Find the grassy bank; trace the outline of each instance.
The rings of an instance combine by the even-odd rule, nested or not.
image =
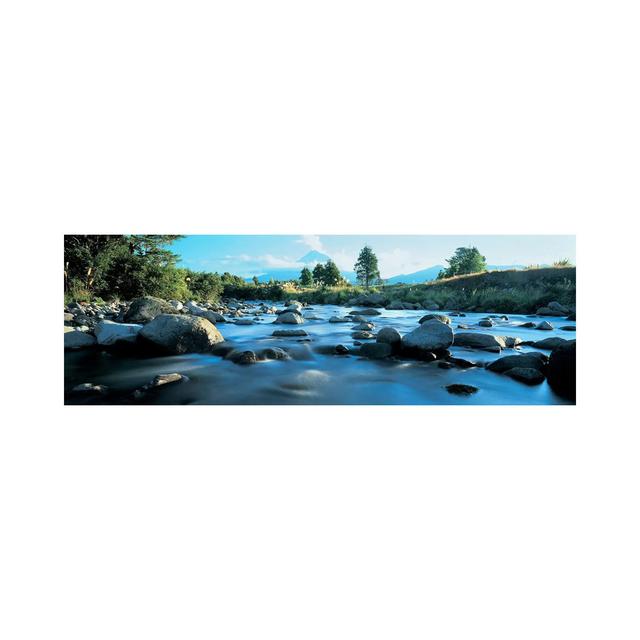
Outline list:
[[[324,289],[310,288],[285,292],[286,299],[297,299],[302,302],[332,304],[344,304],[350,299],[366,293],[378,293],[383,295],[386,302],[398,301],[434,305],[447,309],[473,310],[487,312],[532,313],[554,300],[569,306],[576,304],[576,267],[534,269],[521,271],[497,271],[451,278],[422,284],[404,284],[376,287],[367,291],[361,287],[348,286]]]

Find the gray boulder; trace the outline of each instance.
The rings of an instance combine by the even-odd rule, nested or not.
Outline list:
[[[381,312],[375,309],[371,308],[366,308],[368,309],[355,310],[351,311],[348,315],[370,316],[374,316],[381,315]]]
[[[528,343],[522,343],[525,344],[529,344],[534,347],[539,349],[548,350],[553,350],[572,341],[557,337],[551,337],[545,339]]]
[[[64,349],[77,349],[91,347],[96,344],[96,338],[92,335],[84,331],[76,331],[73,330],[64,332]]]
[[[549,307],[540,307],[536,312],[537,315],[544,316],[562,316],[566,315],[566,312],[561,312],[553,309]]]
[[[402,339],[402,345],[403,349],[426,351],[430,352],[445,349],[453,343],[454,336],[453,331],[450,326],[438,320],[428,320],[421,324],[418,328],[407,334]]]
[[[279,315],[275,321],[275,323],[298,324],[303,324],[304,320],[302,316],[298,313],[294,312],[286,312]]]
[[[361,322],[357,324],[351,329],[358,331],[370,331],[374,328],[374,324],[369,322]]]
[[[194,314],[204,318],[205,318],[214,324],[227,322],[222,314],[209,310],[205,310],[200,314]]]
[[[483,319],[478,322],[478,325],[484,327],[493,327],[495,323],[490,319]]]
[[[275,330],[272,334],[273,337],[301,337],[309,335],[305,330],[299,329],[284,329],[282,330]]]
[[[354,339],[361,340],[373,339],[375,337],[374,334],[368,331],[356,331],[351,334]]]
[[[422,324],[427,321],[432,320],[437,320],[446,324],[449,325],[451,324],[451,319],[447,315],[439,314],[427,314],[421,318],[418,322]]]
[[[379,331],[376,337],[376,342],[388,344],[392,346],[392,347],[399,346],[402,340],[402,336],[395,328],[391,327],[385,327]]]
[[[119,342],[132,343],[136,341],[138,334],[143,327],[143,324],[136,324],[118,323],[107,320],[103,320],[96,325],[94,331],[98,344],[107,346],[111,346]]]
[[[547,356],[540,353],[534,352],[532,353],[517,355],[512,355],[501,357],[487,365],[488,370],[498,373],[504,373],[509,370],[515,368],[522,368],[535,369],[542,372],[544,369],[548,360]]]
[[[144,326],[139,335],[146,343],[161,351],[174,354],[205,352],[210,351],[214,345],[225,340],[217,328],[205,318],[189,315],[161,314]]]
[[[553,325],[547,321],[542,321],[542,322],[538,324],[535,328],[538,330],[553,330]]]
[[[454,345],[468,347],[478,349],[486,349],[495,350],[507,347],[503,337],[491,334],[471,332],[461,332],[454,335]]]
[[[330,324],[331,323],[352,322],[351,318],[347,317],[332,316],[329,320]]]
[[[262,360],[289,360],[290,358],[289,354],[283,349],[279,347],[269,347],[262,349],[257,353],[257,357]]]
[[[176,309],[169,303],[159,298],[149,296],[135,299],[131,304],[128,310],[124,316],[124,321],[128,323],[146,323],[151,321],[160,314],[173,314],[177,313]]]
[[[534,385],[542,383],[546,379],[543,373],[537,369],[533,368],[519,367],[515,367],[504,372],[507,376],[529,385]]]
[[[468,396],[476,393],[479,389],[475,386],[456,383],[458,384],[450,384],[445,387],[448,392],[452,394]]]

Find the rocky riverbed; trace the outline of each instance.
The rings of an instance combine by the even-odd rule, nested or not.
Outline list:
[[[216,304],[142,298],[126,303],[67,305],[64,312],[65,372],[65,403],[70,404],[572,404],[575,400],[575,310],[551,300],[533,316],[419,308],[421,305],[376,299],[375,295],[351,300],[347,306],[270,303],[229,300]]]

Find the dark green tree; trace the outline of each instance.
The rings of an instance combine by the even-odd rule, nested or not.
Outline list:
[[[326,286],[335,286],[342,281],[342,277],[339,269],[335,263],[330,259],[325,265],[323,271],[323,284]]]
[[[367,289],[373,283],[380,279],[377,256],[369,246],[365,246],[361,251],[354,267],[358,279]]]
[[[259,285],[259,281],[258,277],[254,275],[252,279],[254,285],[257,286]]]
[[[312,275],[314,282],[319,285],[324,285],[325,267],[323,264],[319,263],[314,266]]]
[[[447,278],[455,276],[481,272],[486,271],[486,258],[482,256],[476,247],[461,247],[456,249],[455,253],[451,258],[447,260],[449,266],[438,274],[438,279]]]
[[[306,267],[304,267],[301,272],[299,280],[302,286],[309,286],[313,285],[313,276],[310,270]]]

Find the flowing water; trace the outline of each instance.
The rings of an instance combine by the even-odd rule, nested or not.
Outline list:
[[[370,360],[353,355],[341,356],[318,353],[315,349],[340,344],[353,348],[352,323],[328,323],[330,316],[345,316],[353,308],[330,305],[314,305],[312,309],[304,309],[305,315],[319,316],[320,320],[306,320],[303,325],[272,324],[276,316],[263,314],[253,325],[217,324],[225,339],[241,350],[255,350],[270,346],[284,347],[289,353],[292,360],[263,361],[252,365],[239,365],[215,355],[197,354],[151,357],[120,350],[85,350],[65,353],[65,401],[70,404],[348,404],[571,404],[551,390],[546,381],[539,385],[529,386],[503,375],[480,368],[458,369],[440,369],[436,363],[388,360]],[[518,327],[525,321],[540,322],[541,318],[507,314],[509,321],[495,320],[495,327],[479,327],[477,323],[487,313],[466,313],[466,317],[451,317],[454,333],[458,324],[468,325],[478,332],[518,337],[524,340],[538,340],[554,336],[573,340],[576,334],[559,328],[576,324],[563,318],[547,318],[554,326],[552,332]],[[367,317],[374,325],[374,333],[387,326],[395,327],[402,335],[418,327],[418,321],[427,311],[389,311],[380,309],[382,315]],[[451,355],[484,364],[503,356],[537,350],[526,346],[518,350],[506,349],[500,354],[454,346],[450,347]],[[176,372],[189,376],[189,382],[169,384],[147,394],[143,400],[132,400],[132,393],[159,374]],[[76,385],[87,382],[104,385],[110,389],[106,395],[75,394],[70,391]],[[479,392],[469,396],[451,395],[444,387],[455,382],[479,387]],[[309,338],[276,338],[271,335],[275,329],[305,329]]]

